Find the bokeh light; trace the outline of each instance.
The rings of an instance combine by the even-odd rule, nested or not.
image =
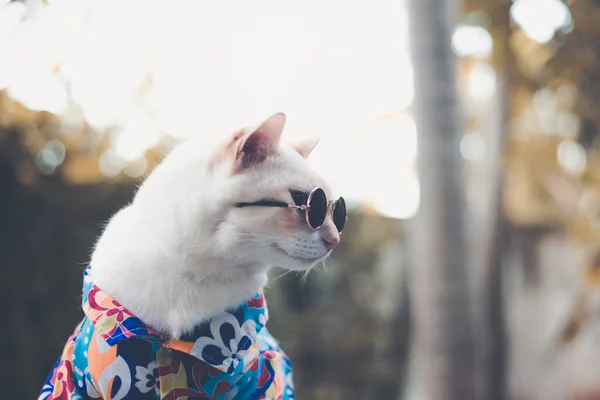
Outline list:
[[[570,12],[566,4],[560,0],[515,0],[509,12],[512,18],[523,30],[531,39],[539,43],[548,43],[554,36],[556,31],[571,24],[571,17]]]
[[[488,30],[481,26],[463,25],[459,25],[455,30],[452,37],[452,47],[456,55],[460,57],[472,56],[478,58],[484,58],[489,57],[493,49],[493,40]]]
[[[490,99],[496,91],[496,74],[493,67],[488,64],[481,62],[479,62],[472,67],[469,77],[469,84],[468,88],[470,96],[475,100],[482,101]]]
[[[582,146],[575,142],[567,140],[560,143],[557,152],[557,156],[559,163],[566,171],[574,173],[580,173],[585,169],[587,162],[587,156],[585,151]]]

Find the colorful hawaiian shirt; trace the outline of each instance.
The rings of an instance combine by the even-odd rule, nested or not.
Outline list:
[[[200,399],[223,400],[272,399],[285,400],[294,398],[291,363],[265,327],[268,315],[266,304],[262,293],[258,293],[238,308],[200,324],[190,333],[178,340],[168,340],[136,317],[132,313],[92,283],[89,266],[84,273],[83,306],[85,317],[68,340],[61,356],[44,385],[39,399],[163,399],[167,400]]]

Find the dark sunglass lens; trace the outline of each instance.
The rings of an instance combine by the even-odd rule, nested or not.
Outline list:
[[[342,196],[336,202],[335,207],[333,213],[333,221],[339,233],[341,233],[344,227],[346,220],[346,208],[345,201]]]
[[[325,220],[327,212],[327,205],[325,193],[322,189],[318,188],[312,193],[311,199],[310,197],[309,201],[308,220],[309,226],[313,229],[317,229],[322,225]]]

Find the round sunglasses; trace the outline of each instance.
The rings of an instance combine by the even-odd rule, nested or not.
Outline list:
[[[261,200],[254,202],[241,202],[234,205],[239,208],[250,206],[293,208],[304,211],[306,221],[310,229],[315,230],[319,230],[330,213],[333,221],[339,233],[341,233],[345,225],[347,218],[345,201],[342,196],[336,200],[327,201],[325,193],[321,188],[317,187],[310,191],[306,200],[306,204],[289,204],[283,201],[267,200]]]

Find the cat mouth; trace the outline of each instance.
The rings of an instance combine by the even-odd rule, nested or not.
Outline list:
[[[291,254],[285,250],[275,243],[271,243],[271,247],[290,258],[294,259],[295,260],[307,263],[313,263],[318,261],[324,258],[328,255],[329,252],[322,256],[309,258],[305,257],[298,256]]]

